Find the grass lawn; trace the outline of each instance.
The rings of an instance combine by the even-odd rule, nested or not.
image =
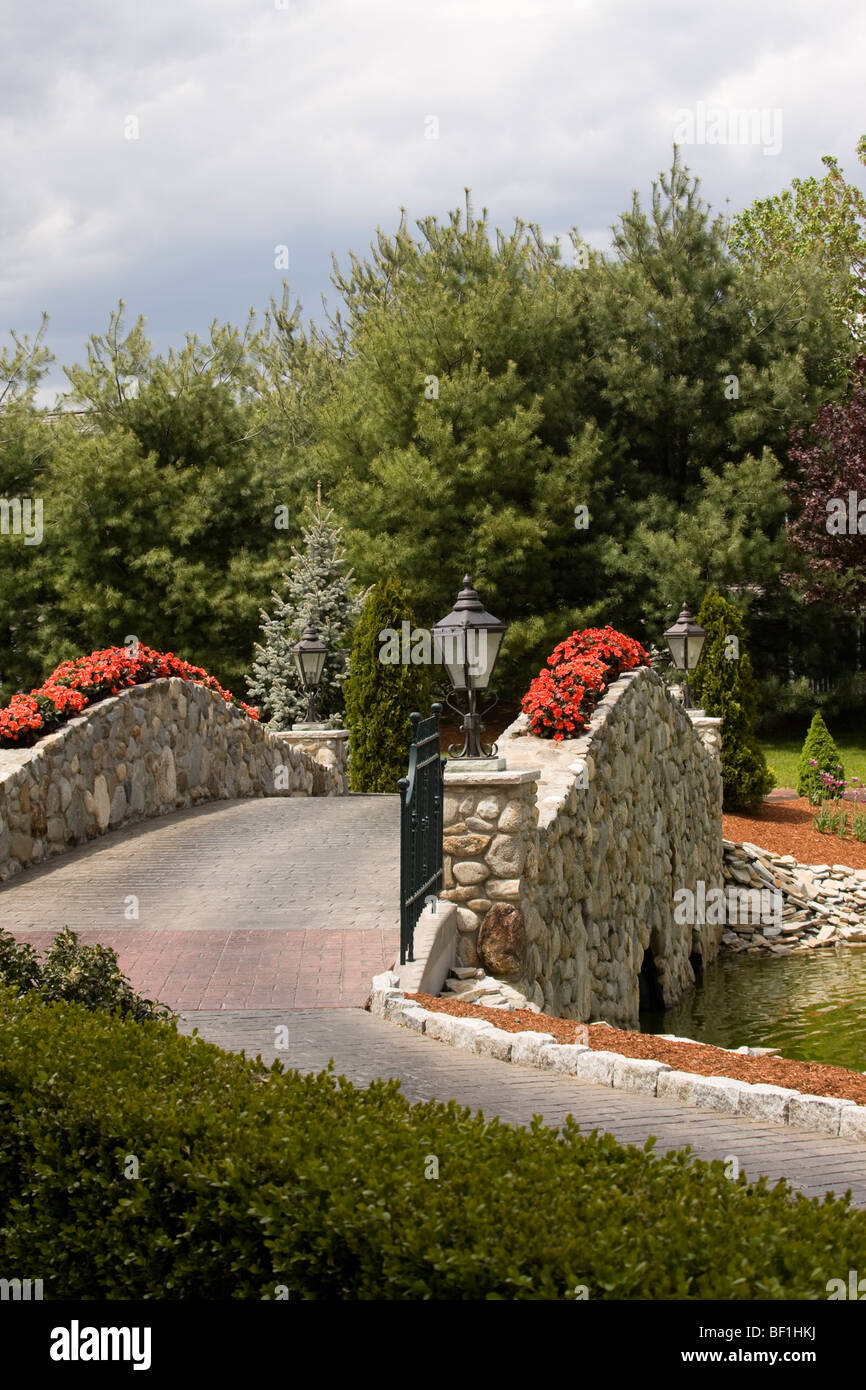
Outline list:
[[[807,730],[804,726],[802,738],[789,738],[768,736],[759,738],[760,745],[775,776],[775,785],[796,788],[798,762]],[[840,754],[846,777],[850,780],[852,776],[860,777],[861,782],[866,782],[866,730],[859,731],[837,732],[831,725],[831,730]]]

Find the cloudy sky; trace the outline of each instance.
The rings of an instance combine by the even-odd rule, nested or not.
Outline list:
[[[712,7],[689,0],[144,0],[44,0],[36,6],[5,0],[0,70],[0,331],[33,332],[44,308],[50,315],[49,343],[62,363],[82,358],[88,333],[103,330],[118,298],[146,318],[151,339],[160,350],[219,319],[241,322],[250,307],[263,309],[285,275],[306,316],[321,317],[321,295],[329,292],[330,253],[364,252],[377,227],[393,232],[403,205],[410,220],[462,205],[469,185],[475,209],[488,208],[492,223],[510,229],[516,216],[539,223],[551,238],[575,226],[592,244],[605,248],[613,220],[669,161],[675,133],[709,203],[732,212],[821,169],[822,153],[839,156],[847,175],[866,187],[854,147],[865,126],[866,7],[861,0],[730,0]],[[751,109],[762,113],[763,128],[737,118]],[[289,270],[276,266],[280,246],[288,248]]]

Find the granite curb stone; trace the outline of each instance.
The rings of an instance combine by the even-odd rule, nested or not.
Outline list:
[[[395,988],[396,975],[390,971],[374,977],[370,1003],[371,1012],[427,1036],[477,1054],[574,1077],[581,1081],[789,1127],[855,1139],[866,1139],[866,1107],[851,1100],[810,1095],[779,1086],[679,1071],[653,1059],[635,1059],[608,1050],[594,1050],[581,1044],[558,1044],[551,1034],[533,1031],[512,1032],[497,1028],[487,1020],[461,1017],[422,1008]]]

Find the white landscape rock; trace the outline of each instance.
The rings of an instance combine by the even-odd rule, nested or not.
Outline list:
[[[554,1041],[547,1044],[538,1051],[533,1064],[540,1070],[552,1071],[556,1070],[556,1064],[561,1045]]]
[[[748,1083],[726,1077],[710,1076],[698,1076],[695,1083],[695,1105],[731,1114],[738,1113],[741,1095]]]
[[[862,1140],[866,1140],[866,1106],[861,1105],[845,1106],[841,1112],[839,1132],[840,1137]]]
[[[372,982],[372,990],[374,994],[398,989],[399,983],[399,977],[394,971],[388,970],[373,977]]]
[[[672,1069],[668,1064],[653,1060],[620,1056],[614,1066],[612,1083],[615,1088],[646,1095],[656,1095],[659,1075]]]
[[[404,1007],[400,1014],[396,1016],[395,1020],[411,1030],[421,1033],[425,1031],[428,1012],[420,1007],[410,1005]]]
[[[382,995],[382,1014],[387,1019],[398,1018],[403,1015],[406,1009],[406,1004],[402,992],[398,990],[387,990]]]
[[[373,977],[370,1006],[372,1012],[387,1017],[393,1015],[394,1010],[397,1005],[402,1005],[404,997],[403,993],[399,988],[398,976],[392,971],[387,971]]]
[[[754,906],[761,906],[757,919],[751,910],[744,915],[736,911],[728,922],[723,944],[727,950],[757,953],[765,944],[762,938],[784,938],[784,949],[773,948],[775,954],[787,953],[788,948],[803,951],[831,947],[839,943],[855,946],[866,943],[866,905],[860,873],[841,865],[800,865],[790,855],[778,856],[747,843],[724,841],[723,866],[726,888],[741,886],[755,890],[778,890],[781,902],[781,920],[771,912],[769,920],[756,896]]]
[[[833,1135],[839,1135],[843,1111],[855,1104],[851,1101],[834,1098],[808,1095],[802,1095],[791,1101],[788,1116],[788,1124],[793,1127],[817,1130]]]
[[[477,1048],[476,1043],[479,1034],[491,1029],[492,1025],[481,1019],[473,1018],[453,1017],[452,1022],[452,1040],[453,1045],[464,1050],[475,1052]]]
[[[485,1030],[478,1030],[474,1040],[475,1044],[474,1050],[480,1055],[494,1058],[506,1062],[511,1061],[511,1053],[514,1034],[487,1023]]]
[[[512,1063],[530,1065],[536,1064],[540,1054],[545,1047],[556,1042],[552,1034],[530,1031],[513,1033],[512,1037],[511,1058]]]
[[[780,1124],[787,1123],[791,1102],[802,1097],[799,1091],[770,1084],[759,1083],[745,1086],[740,1096],[739,1113],[753,1119]]]
[[[455,1023],[459,1021],[447,1013],[429,1011],[425,1029],[426,1036],[444,1042],[452,1044],[455,1042]]]
[[[685,1104],[692,1105],[696,1104],[695,1095],[695,1084],[698,1079],[696,1074],[673,1070],[660,1074],[657,1080],[657,1097]]]
[[[372,979],[371,1011],[415,1031],[468,1052],[561,1075],[577,1077],[581,1081],[761,1121],[866,1141],[866,1108],[850,1100],[803,1094],[796,1090],[765,1083],[752,1084],[738,1079],[678,1071],[654,1059],[632,1058],[607,1050],[594,1050],[582,1043],[558,1044],[552,1034],[529,1030],[511,1033],[477,1017],[459,1017],[436,1010],[426,1010],[407,998],[395,984],[398,977],[389,970]],[[760,1056],[770,1049],[748,1048],[749,1052]]]
[[[601,1050],[591,1050],[584,1053],[577,1058],[577,1074],[580,1079],[600,1085],[613,1086],[614,1065],[620,1060],[619,1054]]]
[[[548,1047],[543,1054],[543,1063],[545,1067],[557,1073],[574,1076],[578,1075],[578,1067],[580,1058],[589,1052],[589,1048],[581,1044],[561,1044],[555,1047]]]

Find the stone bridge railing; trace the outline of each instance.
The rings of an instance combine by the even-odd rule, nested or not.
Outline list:
[[[688,716],[652,670],[641,667],[610,686],[583,738],[556,743],[530,735],[523,715],[499,739],[499,752],[507,757],[507,772],[445,774],[445,898],[458,906],[457,964],[483,966],[554,1016],[635,1025],[641,1000],[672,1005],[705,963],[716,956],[724,927],[701,922],[700,906],[711,889],[722,887],[722,793],[717,720]],[[683,888],[693,894],[694,914],[674,909],[690,898],[673,896]]]
[[[291,735],[275,736],[217,694],[191,682],[169,677],[134,687],[91,707],[30,749],[0,751],[0,880],[122,825],[212,800],[259,796],[328,796],[342,791],[341,771],[292,745]]]

